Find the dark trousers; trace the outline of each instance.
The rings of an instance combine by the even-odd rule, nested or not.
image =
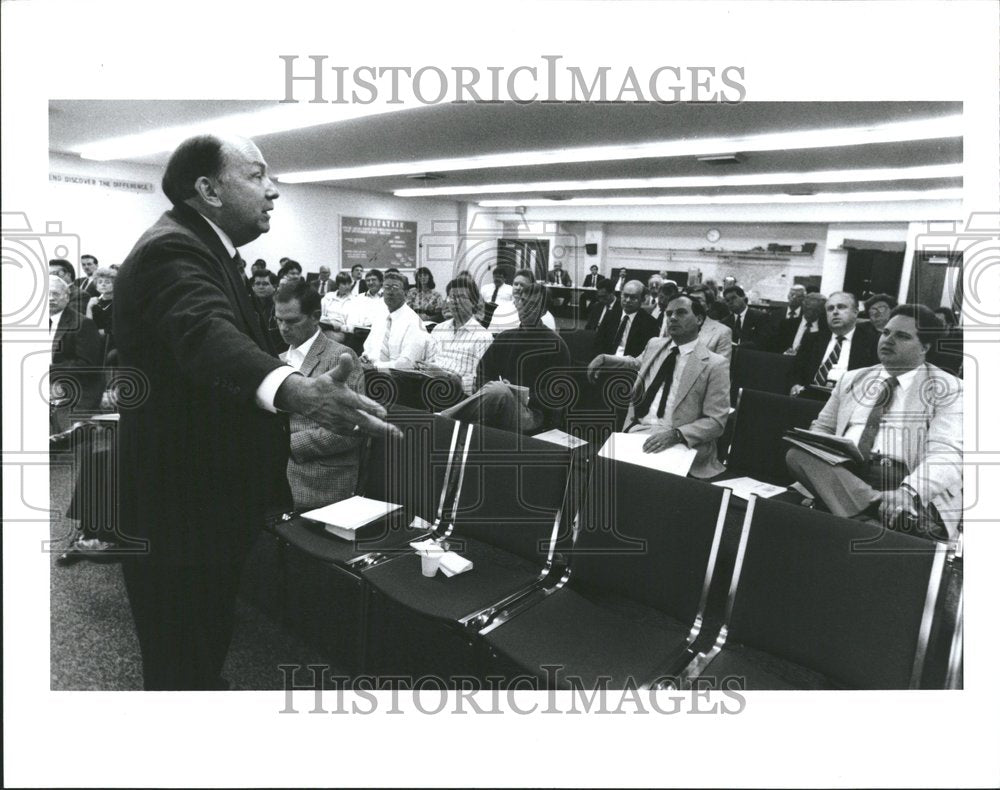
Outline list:
[[[245,553],[233,562],[200,566],[183,566],[163,564],[147,556],[126,558],[123,563],[124,578],[142,655],[144,690],[226,690],[228,685],[221,675],[235,625],[235,608],[241,573],[246,557]]]

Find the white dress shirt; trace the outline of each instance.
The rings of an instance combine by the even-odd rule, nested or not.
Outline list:
[[[279,354],[279,358],[297,371],[301,371],[302,366],[314,342],[321,332],[318,328],[312,336],[297,347],[291,347],[286,351]]]
[[[351,301],[355,298],[350,292],[345,296],[339,296],[336,289],[329,292],[323,296],[321,303],[322,314],[321,321],[327,324],[336,324],[346,328]]]
[[[464,325],[455,328],[455,319],[450,319],[435,326],[430,335],[431,345],[428,355],[428,362],[456,374],[461,377],[463,390],[468,394],[472,394],[477,370],[479,362],[494,338],[491,333],[481,325],[477,318],[472,317]]]
[[[425,360],[429,336],[416,312],[405,303],[392,313],[387,312],[382,321],[374,322],[370,333],[364,344],[363,353],[377,369],[412,369],[417,361]],[[386,359],[382,355],[388,328],[388,342]]]
[[[50,322],[49,331],[50,347],[54,345],[55,338],[59,325],[63,311],[54,314],[50,314],[49,318]]]
[[[494,282],[485,287],[482,293],[487,302],[492,302],[499,304],[513,301],[513,289],[511,285],[505,283],[497,287]],[[492,297],[496,289],[496,298]]]
[[[797,353],[806,332],[813,333],[818,332],[818,319],[810,322],[803,316],[800,320],[796,333],[791,346],[792,351]]]
[[[831,385],[838,381],[848,369],[848,364],[851,348],[851,342],[856,328],[852,328],[849,332],[844,335],[841,351],[836,364],[830,370],[827,375],[827,381]],[[820,363],[822,365],[836,346],[837,335],[832,334],[829,341]]]
[[[633,326],[636,313],[629,314],[623,313],[618,325],[615,329],[616,335],[619,330],[622,320],[627,320],[627,324],[625,330],[622,334],[621,340],[617,348],[614,353],[615,356],[625,356],[625,350],[632,326]]]
[[[381,295],[371,296],[367,293],[352,298],[348,304],[348,308],[346,316],[346,323],[348,330],[352,331],[359,327],[370,327],[381,321],[388,312]]]
[[[287,365],[275,369],[267,374],[258,386],[255,395],[255,405],[260,408],[273,413],[278,411],[274,404],[274,399],[278,390],[287,377],[297,372],[292,367]],[[229,237],[220,227],[204,215],[200,215],[216,233],[231,259],[236,255],[236,249]]]
[[[634,430],[669,429],[674,427],[672,421],[673,409],[676,399],[678,386],[689,356],[698,342],[698,338],[680,346],[672,342],[661,352],[660,361],[651,371],[651,375],[655,376],[659,368],[659,364],[664,363],[673,348],[678,348],[678,354],[671,380],[663,417],[656,416],[662,399],[665,387],[660,389],[650,406],[649,412],[641,419]]]
[[[905,412],[898,404],[902,403],[905,393],[913,383],[919,367],[896,377],[898,384],[887,409],[884,411],[879,429],[874,438],[872,452],[900,460],[905,459],[905,452],[901,449],[904,445],[900,431],[914,431],[913,415]],[[843,436],[852,440],[857,444],[860,440],[869,416],[874,406],[874,397],[880,390],[873,386],[865,392],[872,397],[865,398],[862,393],[862,399],[852,413]],[[880,382],[888,378],[890,374],[883,367],[876,380]]]

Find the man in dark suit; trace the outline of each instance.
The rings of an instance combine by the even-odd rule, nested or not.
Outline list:
[[[321,265],[318,271],[318,277],[308,276],[307,281],[317,292],[321,297],[336,290],[336,286],[330,276],[331,272],[329,266]]]
[[[293,415],[290,419],[290,456],[287,467],[287,477],[295,508],[301,511],[320,507],[350,497],[356,486],[360,459],[361,437],[355,432],[344,434],[332,431],[303,416]],[[330,339],[320,330],[319,321],[322,314],[320,295],[307,283],[300,279],[282,284],[274,296],[274,308],[277,325],[287,349],[279,355],[284,362],[306,376],[318,376],[336,367],[342,354],[348,354],[354,359],[354,352]],[[364,393],[364,377],[361,365],[356,363],[347,383],[359,394]]]
[[[589,274],[585,276],[583,283],[583,288],[595,288],[602,281],[606,278],[599,274],[599,267],[596,265],[591,265]],[[585,313],[589,310],[591,304],[596,298],[594,293],[589,291],[582,291],[579,297],[581,311]]]
[[[800,394],[807,386],[832,387],[846,371],[878,364],[877,344],[878,335],[869,323],[858,323],[858,304],[854,295],[846,292],[838,292],[830,295],[826,302],[826,312],[827,330],[804,335],[796,357],[792,373],[793,384],[790,391],[793,396]]]
[[[613,285],[608,279],[601,279],[596,287],[595,303],[589,308],[588,319],[584,329],[595,331],[612,315],[618,303],[613,289]]]
[[[620,304],[615,307],[601,324],[595,337],[594,355],[606,354],[616,356],[640,357],[650,339],[658,334],[658,323],[649,313],[640,309],[645,295],[645,287],[639,280],[631,280],[622,289]]]
[[[805,335],[827,330],[825,319],[825,309],[826,297],[818,293],[805,294],[803,290],[803,299],[798,308],[794,311],[794,315],[787,311],[784,317],[779,321],[777,331],[772,342],[771,349],[776,352],[790,354],[797,353]]]
[[[247,294],[236,249],[267,231],[277,191],[260,151],[250,140],[203,135],[183,141],[168,161],[161,186],[173,205],[138,241],[120,269],[115,288],[114,323],[121,364],[141,373],[144,387],[129,405],[120,403],[119,444],[120,461],[119,520],[125,539],[145,548],[123,561],[124,577],[141,650],[145,688],[165,690],[227,689],[221,673],[234,625],[236,596],[242,566],[267,510],[289,503],[284,474],[288,452],[287,412],[308,416],[330,430],[385,432],[382,407],[358,395],[346,384],[354,364],[345,354],[331,373],[309,379],[278,360]]]
[[[770,316],[762,311],[749,307],[746,295],[743,289],[737,285],[730,285],[723,290],[723,297],[731,314],[721,321],[732,329],[732,341],[734,345],[739,345],[747,348],[766,349],[770,348],[775,329]]]
[[[97,289],[94,275],[98,267],[98,259],[94,256],[89,254],[85,254],[80,256],[81,267],[85,276],[77,279],[74,283],[81,293],[81,298],[85,299],[84,304],[94,297],[99,296]]]
[[[367,293],[368,287],[364,272],[364,267],[360,264],[356,264],[352,266],[350,273],[353,281],[351,292],[351,296],[361,296]]]
[[[50,276],[49,291],[49,314],[51,345],[50,383],[51,433],[61,433],[71,427],[71,414],[97,411],[103,390],[103,376],[101,370],[103,345],[94,322],[79,313],[71,303],[70,288],[61,277]]]

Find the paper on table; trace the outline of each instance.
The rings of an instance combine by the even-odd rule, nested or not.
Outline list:
[[[355,496],[327,506],[303,513],[301,517],[344,529],[354,530],[402,507],[399,505],[359,496]]]
[[[587,441],[558,429],[553,429],[542,433],[534,435],[532,438],[551,443],[570,449],[573,449],[589,443]]]
[[[647,453],[642,450],[643,445],[650,435],[649,433],[613,433],[599,452],[600,456],[681,476],[687,475],[698,451],[682,444],[678,444],[656,453]]]
[[[733,496],[748,500],[752,494],[763,498],[770,498],[786,491],[785,487],[770,484],[748,477],[741,477],[728,480],[717,481],[713,484],[732,489]]]
[[[473,568],[473,562],[454,552],[447,552],[441,558],[439,568],[445,576],[450,577],[469,571]]]

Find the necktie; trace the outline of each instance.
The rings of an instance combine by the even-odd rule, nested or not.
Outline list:
[[[494,289],[493,294],[490,301],[495,304],[497,301],[498,294],[499,290],[499,285],[496,285]]]
[[[875,403],[868,417],[861,436],[858,441],[858,448],[865,460],[869,460],[874,441],[881,425],[881,419],[891,403],[895,390],[899,383],[897,377],[891,376],[881,382]]]
[[[245,263],[237,250],[234,255],[232,260],[238,274],[242,275]]]
[[[663,387],[663,393],[657,411],[657,416],[662,418],[665,412],[665,408],[678,355],[678,349],[675,345],[661,364],[659,369],[651,381],[648,388],[634,406],[634,418],[637,422],[647,415],[658,391]],[[638,386],[634,396],[639,396],[642,390]]]
[[[742,323],[741,318],[738,314],[734,316],[734,321],[733,342],[740,342],[742,335]]]
[[[827,377],[830,371],[838,362],[841,353],[844,337],[839,335],[836,339],[836,344],[822,365],[817,372],[813,383],[820,386],[825,386],[828,382]]]
[[[618,349],[622,345],[622,341],[627,328],[628,326],[629,318],[626,314],[622,319],[613,342],[612,349],[613,351]]]
[[[392,320],[391,315],[386,317],[385,322],[385,330],[380,353],[380,361],[390,361],[390,335]]]
[[[665,318],[665,312],[661,310],[658,320],[659,327],[658,336],[663,337],[666,335],[667,324]]]

